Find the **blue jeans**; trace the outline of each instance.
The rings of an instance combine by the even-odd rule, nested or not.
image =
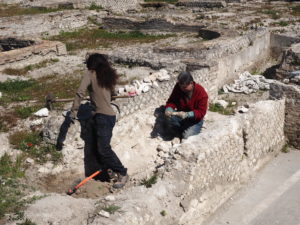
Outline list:
[[[116,121],[116,117],[108,115],[97,113],[94,117],[88,120],[87,125],[85,131],[85,165],[90,165],[86,169],[86,176],[92,172],[91,170],[96,171],[95,168],[105,170],[110,169],[121,174],[123,176],[127,174],[127,170],[122,164],[118,157],[112,149],[110,143],[112,136],[112,132]]]
[[[191,136],[199,134],[203,125],[204,121],[202,119],[200,122],[196,122],[192,119],[186,118],[188,119],[182,119],[176,116],[171,116],[171,117],[169,120],[170,129],[174,129],[172,130],[176,132],[175,133],[179,135],[180,138],[185,139],[186,139]]]

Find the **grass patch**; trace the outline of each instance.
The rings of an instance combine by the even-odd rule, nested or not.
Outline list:
[[[19,157],[15,162],[11,159],[12,158],[5,153],[0,159],[0,183],[1,181],[0,190],[0,218],[3,218],[5,214],[9,213],[18,212],[23,208],[25,203],[24,200],[21,200],[23,196],[22,189],[22,184],[21,186],[17,179],[24,177],[24,171],[22,163],[23,160]]]
[[[163,2],[167,3],[174,4],[178,2],[178,0],[144,0],[144,2]]]
[[[224,109],[221,105],[214,103],[210,103],[209,106],[209,111],[215,112],[225,115],[234,115],[234,110],[235,106],[233,106],[231,102],[230,102],[228,106],[225,108]]]
[[[285,144],[281,150],[281,152],[286,153],[290,152],[289,151],[288,146],[288,144]]]
[[[283,27],[285,26],[288,26],[290,24],[286,21],[281,21],[275,24],[279,24],[278,25]]]
[[[29,117],[35,112],[41,108],[40,106],[27,106],[23,107],[19,107],[15,108],[15,111],[14,111],[17,116],[22,119],[25,119]]]
[[[280,12],[276,11],[277,10],[267,9],[268,10],[264,10],[260,12],[268,15],[273,19],[275,20],[280,18]]]
[[[21,183],[21,179],[25,177],[25,167],[24,163],[25,155],[23,154],[19,155],[14,161],[9,155],[5,153],[0,159],[0,219],[2,219],[6,214],[10,214],[9,217],[10,220],[23,220],[24,215],[23,211],[28,204],[30,204],[36,200],[40,199],[44,196],[34,196],[30,198],[25,198],[24,192],[29,187]],[[35,225],[30,220],[26,219],[23,223],[16,223],[18,224]]]
[[[157,181],[157,175],[155,174],[153,175],[148,179],[144,179],[141,181],[141,185],[143,185],[147,188],[153,187],[151,186],[154,185]]]
[[[30,70],[39,69],[55,63],[60,61],[56,58],[53,59],[51,59],[45,60],[39,63],[30,65],[27,66],[19,69],[9,68],[4,69],[3,72],[9,75],[26,75]]]
[[[59,35],[51,37],[50,40],[60,41],[66,44],[67,51],[71,51],[84,48],[93,49],[99,47],[108,47],[114,44],[118,44],[123,45],[137,43],[147,43],[155,41],[161,39],[166,38],[172,35],[147,35],[142,33],[138,31],[126,32],[118,32],[114,33],[101,29],[88,29],[84,28],[76,31],[70,32],[61,32]]]
[[[167,216],[165,215],[167,214],[165,210],[163,210],[159,213],[163,216]]]
[[[94,2],[92,2],[90,6],[87,8],[90,10],[96,10],[97,12],[103,9],[103,7],[99,5],[98,5]]]
[[[54,8],[39,7],[23,8],[16,4],[17,5],[12,5],[0,4],[0,17],[6,17],[24,15],[29,15],[42,14],[60,11],[68,9],[73,9],[73,7],[66,5],[59,5],[58,7]]]
[[[27,217],[25,221],[21,223],[17,223],[16,225],[36,225],[36,223],[34,223],[29,219]]]
[[[14,146],[15,148],[20,150],[24,152],[26,156],[28,156],[35,160],[38,163],[43,164],[49,161],[54,162],[52,163],[56,164],[61,161],[62,157],[62,156],[61,152],[56,151],[56,149],[54,145],[44,143],[41,136],[39,132],[17,131],[9,136],[9,140],[10,144]]]
[[[105,211],[111,214],[113,214],[118,211],[121,207],[115,205],[112,205],[108,206],[102,209]]]
[[[65,75],[67,76],[58,76],[60,77],[53,76],[49,76],[37,79],[38,80],[28,80],[24,81],[19,79],[13,80],[8,80],[0,84],[0,90],[3,94],[3,96],[0,100],[0,104],[8,104],[17,101],[37,100],[44,105],[45,101],[45,96],[49,93],[53,93],[56,97],[61,98],[69,98],[73,97],[80,83],[80,77],[77,78]]]

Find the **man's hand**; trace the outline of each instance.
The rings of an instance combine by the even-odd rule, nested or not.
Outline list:
[[[186,119],[188,116],[187,112],[181,111],[178,112],[177,111],[175,115],[181,118],[182,119]],[[173,114],[174,116],[174,113]]]
[[[165,112],[165,116],[168,118],[170,118],[172,116],[173,112],[171,111],[166,110]]]

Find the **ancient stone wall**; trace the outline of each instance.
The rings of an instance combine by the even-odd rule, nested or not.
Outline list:
[[[32,15],[5,17],[0,18],[1,29],[0,38],[11,37],[26,37],[31,39],[36,38],[41,36],[46,37],[50,35],[56,35],[63,31],[68,31],[85,26],[88,22],[88,17],[91,16],[93,11],[87,10],[64,10],[66,11],[55,12],[47,14]]]
[[[238,76],[242,72],[248,69],[253,65],[260,66],[265,60],[269,58],[270,52],[270,34],[268,30],[263,29],[261,30],[249,33],[249,34],[236,38],[225,45],[221,45],[219,52],[216,51],[215,53],[210,55],[209,58],[214,59],[219,58],[218,63],[219,63],[218,84],[219,89],[225,84],[230,82]]]
[[[251,105],[248,113],[231,117],[221,116],[213,121],[207,121],[206,127],[201,134],[191,137],[180,145],[170,148],[164,164],[160,171],[163,175],[163,180],[159,180],[153,187],[148,189],[144,187],[138,186],[127,189],[126,192],[115,195],[116,200],[109,204],[115,204],[127,210],[121,216],[107,219],[98,216],[92,224],[126,224],[130,225],[141,224],[164,224],[168,225],[175,224],[203,224],[203,220],[232,195],[240,185],[259,168],[280,151],[285,142],[283,129],[284,123],[284,100],[274,101],[268,100]],[[166,216],[158,216],[164,209]],[[265,126],[261,126],[262,121],[266,122]]]
[[[270,95],[275,98],[284,98],[286,99],[285,103],[286,105],[285,118],[285,124],[284,131],[287,138],[289,144],[299,149],[300,145],[300,87],[296,85],[284,84],[279,82],[275,82],[271,84],[271,86]]]
[[[277,56],[281,54],[285,49],[285,48],[289,47],[293,44],[295,43],[299,43],[300,42],[300,38],[292,37],[283,35],[275,34],[271,34],[270,41],[271,48],[273,55]]]
[[[65,45],[63,43],[56,41],[40,41],[32,45],[24,48],[11,50],[12,51],[0,52],[0,71],[10,66],[10,64],[17,62],[19,63],[26,60],[26,61],[36,56],[42,56],[44,57],[40,59],[40,61],[45,59],[45,57],[52,56],[56,56],[63,55],[67,53]]]
[[[140,7],[139,4],[142,0],[71,0],[73,1],[65,0],[54,0],[50,1],[44,0],[37,0],[33,1],[27,0],[0,0],[0,3],[9,4],[20,4],[21,6],[30,7],[53,7],[69,3],[73,4],[74,9],[75,8],[84,8],[88,7],[92,4],[96,5],[101,6],[105,9],[112,10],[110,11],[120,12],[125,11],[131,9],[135,9]]]

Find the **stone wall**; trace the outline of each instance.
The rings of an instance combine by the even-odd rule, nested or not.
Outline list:
[[[270,95],[275,98],[284,98],[286,99],[285,103],[286,105],[285,118],[285,124],[284,131],[286,136],[288,140],[288,143],[298,149],[300,149],[300,87],[296,85],[284,84],[279,82],[275,82],[271,84],[271,86]]]
[[[65,10],[63,11],[50,13],[46,14],[32,15],[5,17],[0,18],[1,29],[0,38],[11,37],[26,37],[31,39],[36,38],[41,36],[45,37],[58,34],[62,31],[68,31],[76,29],[87,25],[89,16],[93,15],[93,11],[89,10]]]
[[[56,56],[63,55],[67,53],[65,45],[63,43],[56,41],[40,41],[35,43],[35,44],[24,48],[11,50],[12,51],[0,52],[0,71],[10,66],[10,64],[17,62],[21,62],[27,60],[36,56],[42,56],[44,57],[39,60],[41,61],[45,59],[45,57],[50,56]]]
[[[126,210],[119,215],[106,219],[102,217],[96,217],[92,224],[126,224],[130,225],[141,224],[157,225],[162,224],[170,225],[175,224],[206,224],[202,222],[234,193],[244,181],[281,150],[285,142],[283,129],[284,123],[284,100],[274,101],[267,100],[251,105],[248,113],[234,116],[228,116],[214,115],[214,120],[207,120],[206,127],[200,135],[191,137],[179,146],[174,146],[170,149],[163,165],[158,171],[164,179],[158,181],[151,189],[140,186],[132,187],[121,193],[115,195],[115,201],[108,204],[117,205]],[[166,211],[166,216],[159,215],[161,211]],[[263,120],[266,126],[260,126]]]
[[[71,2],[72,3],[74,8],[83,8],[88,7],[92,4],[95,4],[109,10],[117,12],[120,12],[132,9],[136,9],[140,7],[139,4],[142,0],[71,0],[73,1],[67,0],[54,0],[50,1],[44,0],[37,0],[33,1],[29,0],[0,0],[0,3],[7,4],[20,4],[21,6],[30,7],[53,7]]]
[[[270,41],[271,49],[273,54],[276,56],[280,55],[286,48],[291,46],[291,45],[295,43],[299,43],[300,42],[300,38],[292,37],[283,35],[275,34],[271,34]]]
[[[220,88],[225,84],[231,82],[241,73],[247,70],[255,65],[257,67],[261,66],[269,58],[270,54],[270,35],[269,31],[265,29],[262,29],[257,31],[251,32],[246,35],[236,38],[231,41],[226,45],[221,46],[222,50],[218,53],[219,55],[218,65],[219,69],[218,78],[218,87]],[[209,58],[216,59],[213,55]]]

